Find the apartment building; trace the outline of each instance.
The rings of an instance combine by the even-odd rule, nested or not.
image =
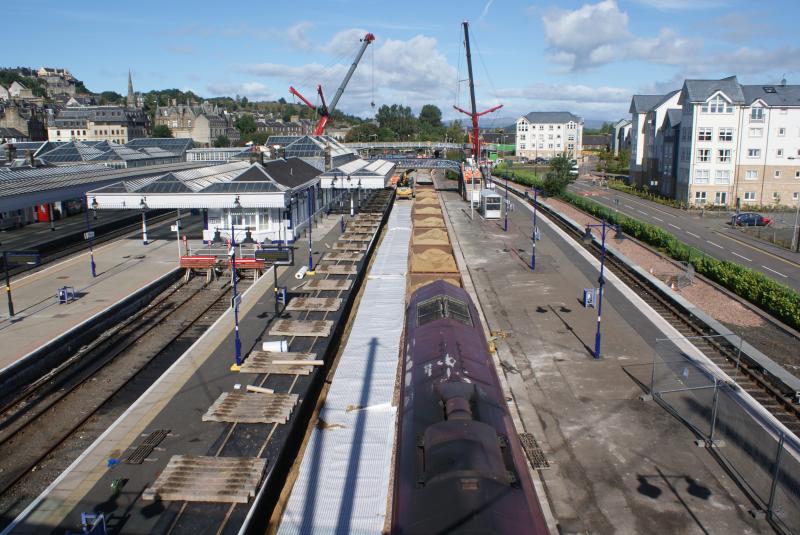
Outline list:
[[[568,156],[578,158],[582,153],[583,119],[569,112],[532,112],[516,120],[516,156],[534,159],[539,157],[550,158],[563,154]]]
[[[190,104],[182,105],[173,100],[171,106],[159,107],[155,110],[155,125],[167,125],[175,138],[191,138],[196,144],[204,146],[211,146],[219,136],[227,136],[232,143],[237,143],[240,139],[238,131],[229,125],[227,120],[217,106],[206,103],[198,105]]]
[[[107,141],[124,144],[133,139],[147,136],[149,131],[149,121],[147,115],[140,109],[134,109],[117,106],[82,106],[78,107],[67,107],[60,111],[48,124],[47,131],[49,141]]]
[[[749,206],[773,205],[796,206],[800,200],[800,86],[782,83],[775,85],[743,85],[733,76],[717,80],[685,80],[681,90],[665,95],[634,95],[631,104],[631,182],[635,185],[647,187],[666,196],[696,205],[740,206],[743,210]]]
[[[774,205],[796,206],[800,200],[800,86],[783,83],[775,85],[741,85],[735,76],[719,80],[686,80],[681,93],[682,115],[677,198],[698,205],[712,204],[734,206],[738,203],[745,210],[747,206]]]

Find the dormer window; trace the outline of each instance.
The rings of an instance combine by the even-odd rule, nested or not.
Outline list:
[[[764,119],[764,111],[763,107],[751,107],[750,120],[752,122],[762,122]]]
[[[702,105],[701,110],[703,113],[720,114],[728,114],[733,113],[733,105],[719,95],[717,95]]]

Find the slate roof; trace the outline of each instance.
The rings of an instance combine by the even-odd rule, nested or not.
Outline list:
[[[278,183],[289,188],[294,188],[304,184],[320,175],[320,170],[299,158],[295,157],[291,157],[286,159],[272,160],[264,163],[264,167],[267,175]]]
[[[741,88],[745,99],[745,103],[748,105],[759,99],[763,100],[767,105],[776,107],[789,106],[800,106],[800,85],[742,85]]]
[[[682,109],[674,108],[667,110],[667,119],[669,123],[673,127],[681,123],[682,119]]]
[[[741,104],[745,103],[745,98],[742,91],[742,87],[735,76],[729,77],[717,80],[685,80],[683,88],[680,103],[687,102],[697,103],[698,102],[704,102],[718,91],[722,92],[734,103]]]
[[[26,138],[29,137],[19,130],[14,128],[0,127],[0,139],[5,138]]]
[[[188,149],[194,148],[194,146],[192,138],[139,138],[131,140],[125,144],[128,148],[141,149],[150,147],[154,147],[183,156]]]
[[[583,119],[569,112],[561,111],[563,112],[531,112],[525,115],[525,117],[529,123],[538,124],[560,124],[567,123],[571,121],[581,124],[583,124]]]
[[[645,113],[651,110],[660,103],[663,102],[665,95],[633,95],[629,111],[631,113]]]
[[[583,147],[590,146],[610,145],[612,137],[610,134],[584,134],[582,137],[582,143]]]

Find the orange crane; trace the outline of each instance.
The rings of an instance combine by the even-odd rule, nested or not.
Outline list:
[[[319,120],[314,131],[314,135],[322,135],[331,115],[335,109],[345,89],[357,67],[367,47],[375,40],[375,36],[371,33],[367,33],[361,40],[362,44],[351,66],[345,76],[342,82],[329,106],[326,104],[321,84],[317,86],[317,92],[321,101],[321,105],[317,107],[299,93],[293,86],[289,88],[290,93],[296,96],[305,104],[319,115]]]

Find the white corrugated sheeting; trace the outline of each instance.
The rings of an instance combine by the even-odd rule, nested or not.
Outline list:
[[[408,251],[411,234],[411,209],[409,205],[395,204],[389,219],[387,230],[367,278],[365,289],[351,331],[320,415],[320,421],[313,431],[302,461],[298,478],[294,485],[278,531],[279,535],[331,533],[376,535],[381,532],[385,521],[392,456],[395,438],[396,407],[391,405],[395,384],[405,312],[405,291]]]

